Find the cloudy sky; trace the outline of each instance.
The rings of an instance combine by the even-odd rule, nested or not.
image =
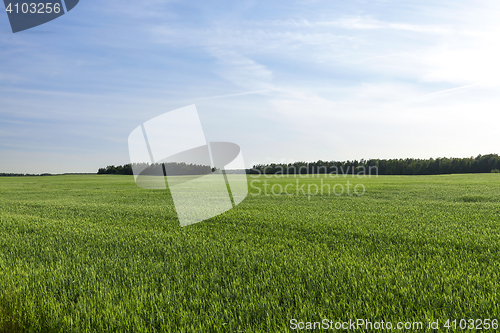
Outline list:
[[[479,154],[499,153],[500,76],[500,3],[496,1],[408,1],[404,0],[340,1],[179,1],[81,0],[78,6],[58,19],[26,31],[12,34],[6,13],[0,15],[0,172],[96,172],[98,167],[129,163],[127,139],[131,131],[142,123],[163,113],[192,104],[197,106],[207,140],[235,142],[241,146],[247,167],[257,163],[374,158],[393,158],[466,157]]]

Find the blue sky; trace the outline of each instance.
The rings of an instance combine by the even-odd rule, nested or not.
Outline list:
[[[100,167],[128,163],[127,137],[141,123],[165,112],[196,103],[208,141],[232,141],[240,145],[247,165],[258,163],[372,158],[437,157],[460,157],[499,152],[498,132],[500,101],[498,78],[500,73],[499,3],[494,1],[239,1],[140,1],[119,0],[97,1],[81,0],[78,6],[58,19],[26,31],[12,34],[6,13],[0,16],[0,172],[94,172]]]

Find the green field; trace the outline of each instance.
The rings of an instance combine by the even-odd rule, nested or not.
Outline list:
[[[347,321],[360,318],[398,322],[456,319],[500,319],[500,174],[470,174],[466,175],[357,177],[322,179],[328,184],[363,184],[367,190],[363,196],[309,195],[301,193],[290,195],[250,195],[234,209],[204,222],[181,228],[168,192],[142,189],[136,186],[132,176],[92,176],[0,177],[0,332],[289,332],[291,318],[303,322],[326,319]],[[295,178],[267,179],[262,176],[257,180],[282,184],[295,183]],[[320,184],[321,178],[300,179],[301,185]]]

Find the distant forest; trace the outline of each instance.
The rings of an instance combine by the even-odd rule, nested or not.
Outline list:
[[[362,172],[373,175],[425,175],[448,174],[479,173],[484,173],[499,172],[500,166],[500,157],[496,154],[488,154],[475,157],[465,158],[444,158],[416,159],[412,158],[400,159],[379,159],[344,161],[334,161],[298,162],[286,164],[277,164],[257,165],[246,172],[251,174],[315,174],[328,173],[349,174]]]
[[[471,173],[483,173],[500,172],[500,156],[496,154],[488,154],[475,157],[463,158],[444,158],[416,159],[412,158],[400,159],[377,159],[345,161],[324,161],[320,160],[316,162],[298,162],[286,164],[264,164],[254,165],[252,169],[247,169],[247,174],[316,174],[320,173],[357,174],[364,171],[366,175],[412,175],[425,175]],[[178,163],[168,165],[171,174],[180,175],[206,174],[212,171],[209,166]],[[133,175],[131,163],[121,166],[112,165],[98,170],[98,174],[112,174]],[[153,164],[142,174],[161,174],[162,164]]]
[[[207,174],[214,171],[210,166],[193,164],[179,163],[167,163],[167,169],[170,175],[200,175]],[[126,164],[122,166],[121,165],[117,166],[112,165],[105,168],[99,168],[97,174],[110,174],[133,175],[133,171],[132,164]],[[163,164],[159,163],[154,163],[152,164],[134,164],[134,166],[146,168],[140,173],[143,175],[159,175],[163,174]]]

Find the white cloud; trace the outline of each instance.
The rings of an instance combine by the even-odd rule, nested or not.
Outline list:
[[[252,60],[237,53],[214,49],[209,52],[218,59],[218,65],[215,71],[222,77],[238,86],[250,90],[273,88],[271,84],[273,77],[272,72],[264,66]]]
[[[497,26],[491,30],[480,35],[472,37],[462,35],[429,52],[424,59],[424,63],[428,66],[428,70],[423,74],[423,80],[434,81],[445,81],[460,84],[469,84],[480,83],[486,85],[499,85],[500,69],[500,42],[498,38],[500,31]]]
[[[217,58],[217,74],[245,89],[269,88],[274,92],[267,108],[258,107],[255,116],[282,122],[297,132],[297,138],[291,141],[294,148],[300,142],[322,142],[325,148],[315,147],[314,152],[300,153],[321,158],[319,151],[335,150],[343,158],[377,157],[412,156],[426,157],[447,155],[446,151],[463,156],[477,153],[478,146],[496,151],[493,132],[480,130],[486,126],[482,118],[497,119],[493,112],[498,107],[497,92],[484,90],[487,85],[491,86],[500,74],[498,63],[500,49],[495,24],[490,21],[478,26],[456,20],[422,24],[408,23],[403,19],[385,21],[366,16],[347,16],[328,21],[314,21],[303,19],[264,21],[242,21],[236,26],[218,24],[214,30],[181,32],[157,27],[156,34],[157,40],[175,45],[196,45]],[[324,74],[332,73],[331,80],[317,80],[306,72],[316,66],[323,67]],[[475,133],[477,140],[462,136],[464,132]],[[280,60],[293,67],[283,69],[278,65]],[[294,71],[293,62],[302,66],[302,72]],[[161,30],[168,32],[161,37]],[[286,80],[281,74],[286,71]],[[288,153],[294,155],[293,148]]]

